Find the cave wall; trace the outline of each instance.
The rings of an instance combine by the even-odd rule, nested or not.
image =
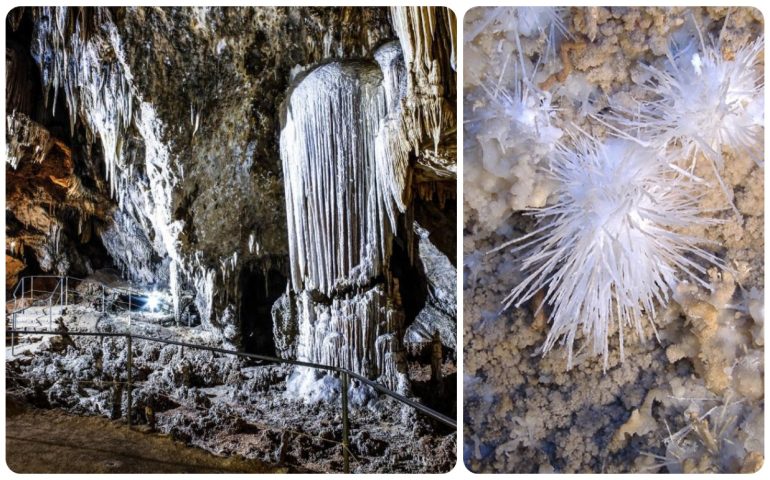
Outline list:
[[[85,136],[82,128],[70,128],[64,100],[59,98],[55,108],[43,105],[40,75],[30,49],[34,26],[30,15],[25,15],[23,10],[17,9],[8,14],[6,45],[6,155],[5,173],[6,199],[5,225],[6,241],[6,293],[10,294],[21,275],[38,273],[67,274],[85,277],[95,269],[112,266],[112,262],[102,243],[98,232],[108,224],[116,206],[104,188],[99,164],[83,145]]]

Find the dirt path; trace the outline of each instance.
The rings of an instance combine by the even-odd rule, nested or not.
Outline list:
[[[270,466],[254,460],[247,460],[240,457],[219,457],[199,449],[186,446],[165,436],[144,432],[138,429],[129,430],[125,424],[98,417],[83,417],[70,415],[58,410],[21,409],[8,404],[6,415],[6,462],[9,468],[17,473],[250,473],[281,473],[287,469]]]

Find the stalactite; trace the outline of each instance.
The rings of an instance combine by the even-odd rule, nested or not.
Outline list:
[[[430,70],[432,66],[432,57],[430,51],[433,41],[436,17],[435,7],[418,6],[420,7],[391,7],[391,14],[394,28],[402,44],[406,64],[419,71]]]
[[[261,251],[260,244],[256,241],[255,237],[255,233],[252,232],[249,236],[248,243],[248,247],[249,253],[254,254],[258,256],[260,255],[260,249]]]
[[[407,92],[404,102],[404,111],[401,127],[404,137],[409,139],[412,149],[419,156],[423,155],[425,140],[431,141],[433,149],[432,155],[438,156],[442,136],[455,131],[455,122],[454,106],[447,101],[447,97],[454,99],[455,92],[453,71],[456,67],[455,51],[456,35],[454,14],[449,10],[441,7],[391,7],[392,24],[399,38],[408,72]]]
[[[122,149],[122,138],[131,122],[133,97],[130,82],[132,77],[119,62],[104,62],[102,58],[114,56],[118,49],[116,26],[106,17],[102,25],[117,42],[107,42],[100,36],[83,34],[85,27],[82,23],[84,17],[65,7],[43,7],[35,10],[35,29],[31,54],[40,67],[44,91],[44,102],[48,103],[49,93],[53,87],[52,109],[54,113],[59,90],[63,90],[70,118],[69,122],[72,136],[79,116],[83,118],[90,138],[99,137],[103,146],[107,175],[113,194],[118,195],[118,170],[125,167]]]
[[[6,109],[7,115],[17,112],[28,115],[32,115],[33,104],[33,100],[29,86],[29,79],[34,71],[33,65],[28,53],[22,47],[12,40],[7,42],[6,53]]]
[[[395,223],[396,211],[404,208],[403,194],[408,160],[402,147],[394,147],[398,142],[386,137],[388,131],[388,94],[390,90],[392,106],[397,105],[395,91],[398,80],[383,83],[383,73],[371,63],[329,63],[310,72],[292,91],[286,109],[284,126],[281,133],[281,155],[286,178],[285,182],[292,284],[295,291],[306,289],[317,290],[328,296],[335,290],[364,285],[380,274],[390,255],[390,240]],[[392,46],[388,46],[390,53],[382,53],[384,65],[393,55]]]
[[[54,255],[58,257],[60,253],[61,237],[61,232],[62,228],[61,225],[55,224],[51,224],[49,235]]]
[[[286,103],[280,142],[285,179],[291,278],[298,318],[297,355],[300,359],[347,368],[381,381],[395,388],[407,388],[399,362],[403,314],[395,309],[386,284],[379,283],[388,273],[393,235],[399,212],[406,211],[410,192],[409,143],[401,130],[402,102],[406,86],[405,70],[400,47],[394,42],[381,47],[375,54],[377,64],[364,62],[336,62],[323,65],[308,73],[292,90]],[[303,377],[296,381],[305,388],[316,388]]]
[[[54,141],[49,131],[36,122],[32,121],[26,114],[14,111],[9,113],[6,117],[6,163],[16,171],[22,158],[28,158],[35,163],[42,163],[54,145]]]
[[[199,268],[193,274],[193,281],[197,294],[195,298],[195,305],[199,313],[202,322],[204,326],[209,326],[212,314],[214,291],[215,270],[211,269]]]
[[[174,317],[177,322],[179,322],[181,315],[181,300],[180,295],[181,286],[179,280],[178,264],[173,260],[170,262],[169,273],[169,285],[172,301],[172,305],[174,312]]]
[[[193,259],[182,257],[178,240],[184,224],[172,216],[173,192],[181,177],[181,168],[172,158],[164,141],[164,125],[157,117],[154,107],[143,100],[133,85],[133,78],[117,27],[107,9],[85,9],[61,7],[41,7],[33,10],[34,27],[31,53],[40,70],[46,105],[53,89],[51,109],[55,107],[59,90],[63,92],[70,117],[69,122],[73,134],[78,120],[83,121],[89,145],[100,140],[104,157],[106,175],[111,195],[118,201],[119,211],[114,217],[116,225],[122,225],[122,231],[137,231],[136,224],[145,232],[152,232],[153,242],[139,234],[136,241],[115,228],[107,229],[105,246],[122,269],[135,281],[156,284],[174,276],[177,290],[183,278],[202,289],[197,290],[203,310],[204,322],[208,321],[211,303],[210,292],[209,273],[194,272]],[[136,148],[129,148],[125,139],[129,137],[129,129],[134,129],[143,145],[144,158],[134,158]],[[153,268],[152,254],[167,260],[164,264],[174,263],[176,271],[163,273]],[[129,257],[130,252],[139,252],[132,261]],[[136,165],[141,165],[140,173],[135,171]]]
[[[451,182],[421,182],[416,184],[416,194],[419,199],[430,202],[435,200],[438,203],[439,207],[443,209],[447,201],[448,200],[456,200],[456,190]]]
[[[17,239],[11,240],[8,248],[6,249],[9,251],[10,255],[15,257],[24,258],[25,252],[25,245],[23,239]]]
[[[398,42],[390,42],[379,48],[374,56],[383,74],[382,86],[384,90],[387,115],[375,139],[377,174],[382,184],[390,187],[390,193],[399,211],[404,212],[409,201],[411,173],[409,166],[409,157],[410,149],[409,140],[401,126],[401,117],[402,113],[401,102],[407,87],[407,77],[402,53]],[[391,202],[386,202],[386,207],[391,225],[395,225],[397,212],[392,208]]]

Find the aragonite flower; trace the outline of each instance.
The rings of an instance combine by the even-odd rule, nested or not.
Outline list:
[[[700,49],[692,46],[670,55],[665,67],[642,66],[648,73],[649,79],[644,86],[650,98],[631,108],[616,107],[618,114],[612,120],[622,132],[635,131],[640,138],[660,147],[681,146],[683,160],[692,160],[697,153],[702,153],[711,164],[714,174],[728,201],[732,204],[732,195],[721,177],[723,166],[723,150],[728,150],[735,154],[750,156],[758,165],[763,165],[762,143],[764,132],[764,95],[762,70],[760,63],[764,44],[763,37],[753,42],[742,46],[733,53],[723,53],[720,45],[712,45],[701,40]]]
[[[670,169],[667,160],[659,158],[660,150],[650,150],[628,140],[612,139],[601,143],[586,135],[577,137],[573,148],[560,148],[551,164],[549,174],[557,184],[554,204],[528,213],[537,219],[537,229],[496,249],[514,245],[513,251],[521,252],[520,261],[525,277],[505,300],[506,308],[513,304],[518,307],[542,289],[546,291],[544,300],[551,308],[551,328],[542,350],[547,353],[558,340],[568,348],[568,368],[572,365],[573,345],[580,331],[596,354],[602,353],[605,369],[608,364],[610,326],[614,323],[619,327],[621,359],[623,355],[623,337],[629,327],[644,339],[643,318],[654,319],[656,303],[666,305],[671,289],[683,275],[707,286],[698,276],[705,273],[705,265],[721,263],[714,255],[698,246],[705,240],[680,232],[688,226],[709,224],[715,221],[702,217],[698,207],[698,184],[690,177]]]

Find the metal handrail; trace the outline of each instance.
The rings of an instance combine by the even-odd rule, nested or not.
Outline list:
[[[34,289],[30,289],[31,297],[31,303],[18,309],[14,308],[9,314],[14,315],[21,313],[30,308],[36,306],[40,306],[41,304],[36,305],[35,301],[43,300],[43,302],[47,301],[50,308],[52,305],[52,301],[53,297],[57,290],[61,288],[61,284],[62,282],[61,277],[51,276],[37,276],[33,277],[22,277],[25,278],[61,278],[57,284],[47,297],[41,299],[35,300],[33,297]],[[14,291],[14,303],[18,300],[15,295],[16,295],[16,291]],[[43,293],[49,293],[48,291],[44,291],[38,290],[38,292]],[[18,287],[14,290],[18,290]]]
[[[17,330],[13,329],[7,333],[43,335],[95,336],[114,337],[131,337],[137,339],[202,350],[228,355],[233,355],[241,357],[275,363],[306,367],[347,375],[356,379],[380,392],[397,400],[444,424],[456,429],[456,420],[399,394],[378,383],[345,368],[298,360],[280,358],[204,345],[196,344],[126,332],[82,332],[74,331],[61,332],[57,331]]]
[[[343,463],[345,473],[349,473],[348,402],[347,392],[350,376],[382,393],[414,409],[423,414],[456,430],[457,428],[456,420],[395,392],[361,375],[341,367],[319,364],[298,360],[286,359],[203,345],[187,343],[175,340],[154,337],[126,332],[79,332],[44,330],[40,331],[32,330],[18,330],[14,328],[8,331],[12,336],[22,334],[49,335],[87,336],[100,337],[125,337],[127,342],[127,397],[127,422],[131,427],[131,416],[132,394],[131,390],[132,376],[132,339],[136,339],[196,349],[274,363],[306,367],[333,372],[340,374],[342,383],[341,391],[343,433]]]
[[[60,280],[65,277],[58,275],[33,275],[29,276],[25,276],[21,277],[13,291],[12,296],[15,301],[17,299],[17,295],[19,288],[23,288],[24,281],[28,279],[33,280],[36,278],[56,278]],[[82,280],[74,277],[66,277],[71,278],[78,280]]]
[[[13,299],[17,301],[18,290],[23,287],[25,280],[33,280],[37,278],[55,278],[68,283],[69,280],[73,280],[79,282],[87,281],[102,287],[107,290],[111,290],[115,292],[140,296],[143,295],[140,290],[132,287],[117,287],[109,286],[97,280],[91,279],[86,279],[70,276],[46,275],[32,275],[21,277],[16,285],[12,294]]]
[[[108,286],[98,280],[81,278],[69,276],[43,275],[22,276],[13,291],[13,297],[14,307],[6,314],[12,317],[13,328],[15,328],[15,316],[31,307],[40,305],[34,297],[35,290],[34,283],[34,279],[48,279],[53,278],[58,279],[57,285],[47,298],[42,299],[48,301],[50,307],[52,303],[51,299],[58,288],[60,291],[60,300],[59,304],[64,307],[68,305],[69,295],[84,296],[79,292],[69,289],[70,280],[78,282],[88,282],[97,287],[101,287],[102,293],[102,314],[105,310],[106,303],[105,298],[105,293],[116,293],[119,295],[128,295],[128,303],[116,299],[110,303],[116,305],[128,306],[129,317],[131,317],[132,297],[143,297],[147,295],[140,290],[129,287],[130,288]],[[25,293],[28,291],[23,287],[28,279],[30,283],[30,304],[17,309],[18,297],[17,298],[19,288],[21,288],[21,300],[25,301]],[[42,290],[36,290],[40,293],[49,293],[48,291]]]

